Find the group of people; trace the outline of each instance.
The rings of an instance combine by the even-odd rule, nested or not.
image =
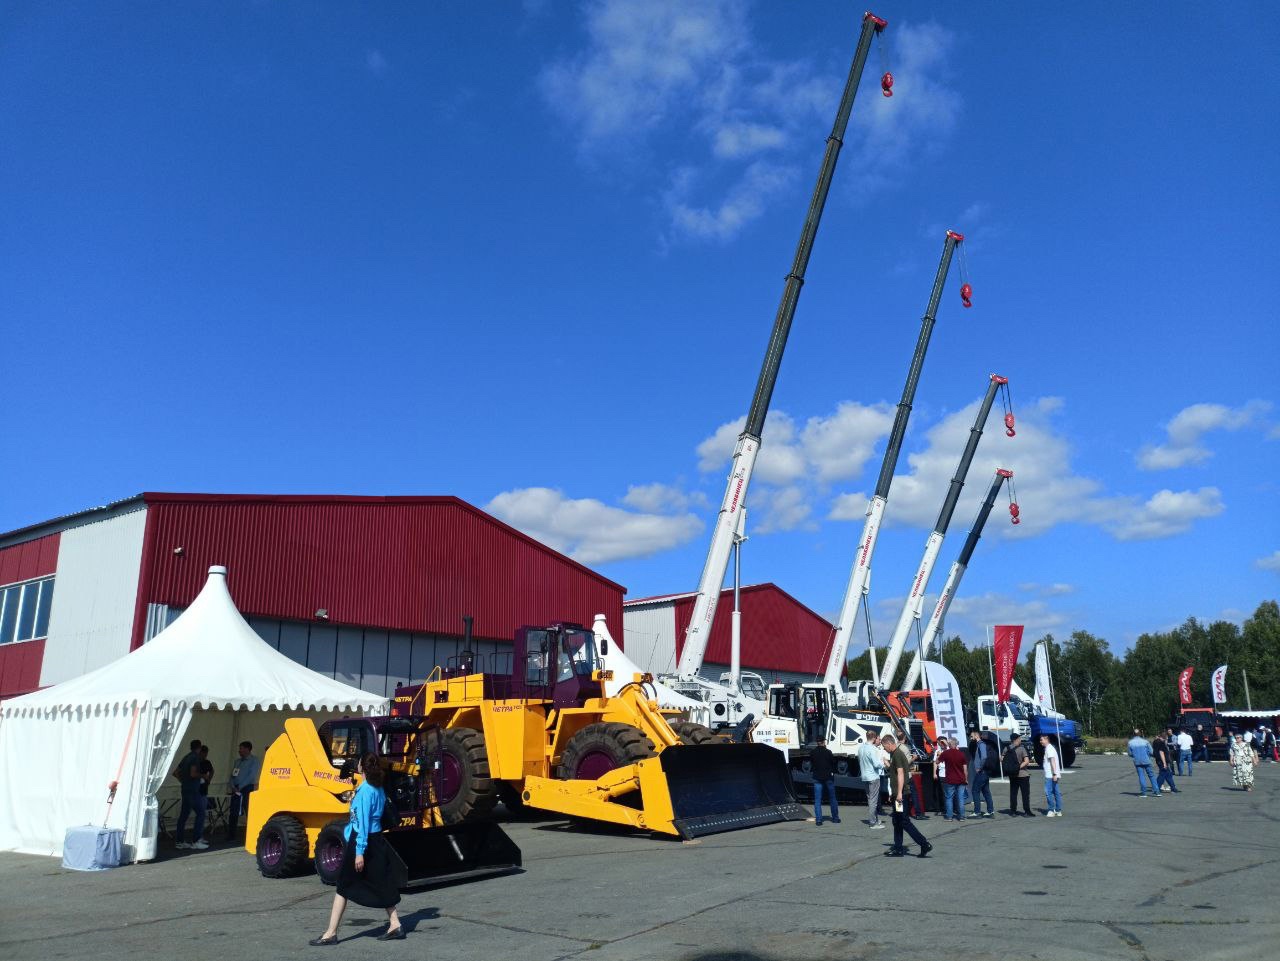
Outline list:
[[[209,804],[209,788],[213,781],[215,770],[209,759],[209,746],[194,738],[190,743],[188,752],[178,763],[172,775],[180,784],[180,808],[175,831],[175,847],[179,849],[207,850],[209,846],[205,833]],[[251,741],[242,741],[238,747],[238,756],[227,784],[228,797],[227,812],[227,837],[235,840],[239,818],[247,813],[249,796],[257,786],[260,769],[260,759],[253,755]],[[187,822],[194,813],[194,824],[188,841],[186,831]]]
[[[1141,729],[1135,729],[1127,745],[1127,754],[1133,761],[1138,779],[1139,797],[1161,797],[1165,793],[1179,793],[1174,776],[1193,776],[1193,762],[1209,763],[1208,746],[1210,739],[1201,725],[1194,735],[1185,730],[1175,733],[1172,728],[1167,728],[1149,741]],[[1264,757],[1271,761],[1265,750],[1267,743],[1266,736],[1247,731],[1234,734],[1228,738],[1228,758],[1235,786],[1247,792],[1252,791],[1255,767]],[[1260,742],[1263,747],[1262,751],[1257,750]]]
[[[933,758],[935,783],[941,787],[940,805],[945,822],[994,817],[995,813],[990,780],[1005,775],[1010,783],[1009,815],[1035,817],[1030,805],[1030,775],[1036,761],[1017,734],[1002,753],[973,729],[966,750],[957,739],[939,737]],[[924,813],[912,777],[913,761],[905,745],[895,735],[870,732],[858,751],[858,766],[866,797],[870,830],[882,830],[881,797],[887,796],[895,836],[886,856],[905,857],[904,834],[919,846],[918,857],[926,857],[933,847],[913,823],[913,816]],[[821,738],[810,754],[810,771],[814,784],[815,824],[840,823],[835,776],[835,757]],[[1059,753],[1047,736],[1041,736],[1047,817],[1062,817],[1061,777],[1062,769]],[[829,810],[829,818],[823,819],[824,798]],[[967,813],[971,799],[974,813]],[[1017,809],[1021,797],[1022,812]]]

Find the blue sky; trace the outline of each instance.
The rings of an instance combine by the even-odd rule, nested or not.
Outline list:
[[[9,454],[0,507],[1,530],[148,490],[460,495],[593,565],[640,597],[695,585],[738,418],[743,418],[856,36],[861,9],[843,3],[601,2],[568,4],[6,4],[0,12],[0,306],[8,337],[0,440]],[[1089,629],[1118,647],[1189,617],[1239,619],[1280,592],[1280,411],[1274,225],[1280,218],[1280,82],[1274,68],[1280,25],[1267,3],[1110,6],[1101,17],[1047,5],[883,4],[885,56],[897,79],[893,99],[879,97],[880,53],[873,51],[799,305],[752,490],[744,577],[774,581],[823,614],[837,610],[946,229],[962,230],[975,307],[961,310],[955,269],[943,300],[873,569],[876,638],[887,640],[990,372],[1008,375],[1021,429],[1011,441],[992,417],[932,582],[940,586],[996,464],[1013,468],[1024,524],[994,513],[947,626],[974,642],[990,622],[1026,622],[1029,631]]]

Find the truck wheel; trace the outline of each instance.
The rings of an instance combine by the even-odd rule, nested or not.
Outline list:
[[[1073,742],[1066,742],[1060,746],[1060,754],[1064,768],[1068,768],[1072,767],[1077,755],[1077,751]]]
[[[484,816],[491,812],[498,799],[496,783],[491,779],[486,747],[483,733],[474,729],[458,727],[446,729],[440,739],[441,754],[438,789],[440,815],[447,825]]]
[[[336,819],[323,827],[318,835],[314,849],[314,861],[316,872],[323,884],[336,885],[345,855],[346,843],[344,834],[348,819]]]
[[[718,741],[717,737],[711,729],[695,722],[680,720],[672,721],[670,725],[675,733],[680,737],[682,744],[693,745]]]
[[[291,815],[281,814],[272,817],[263,826],[256,842],[256,859],[261,874],[268,878],[281,878],[298,874],[309,859],[306,831],[300,821]]]
[[[653,742],[640,730],[632,725],[616,722],[589,724],[571,738],[562,755],[557,775],[561,779],[574,779],[595,780],[612,770],[655,756]]]

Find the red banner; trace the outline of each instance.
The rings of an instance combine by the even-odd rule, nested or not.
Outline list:
[[[1189,666],[1182,671],[1179,677],[1178,686],[1180,700],[1182,705],[1190,705],[1192,702],[1191,689],[1191,678],[1195,667]]]
[[[1024,629],[1022,625],[997,625],[994,629],[993,653],[997,700],[1004,703],[1010,699],[1010,687],[1018,659],[1020,646]]]

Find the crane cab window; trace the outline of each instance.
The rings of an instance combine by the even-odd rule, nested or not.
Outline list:
[[[795,689],[787,687],[776,687],[769,690],[769,713],[774,716],[780,717],[795,718],[797,711]]]
[[[740,685],[742,692],[745,696],[754,700],[761,701],[765,700],[765,689],[763,681],[760,677],[753,675],[740,675]]]

